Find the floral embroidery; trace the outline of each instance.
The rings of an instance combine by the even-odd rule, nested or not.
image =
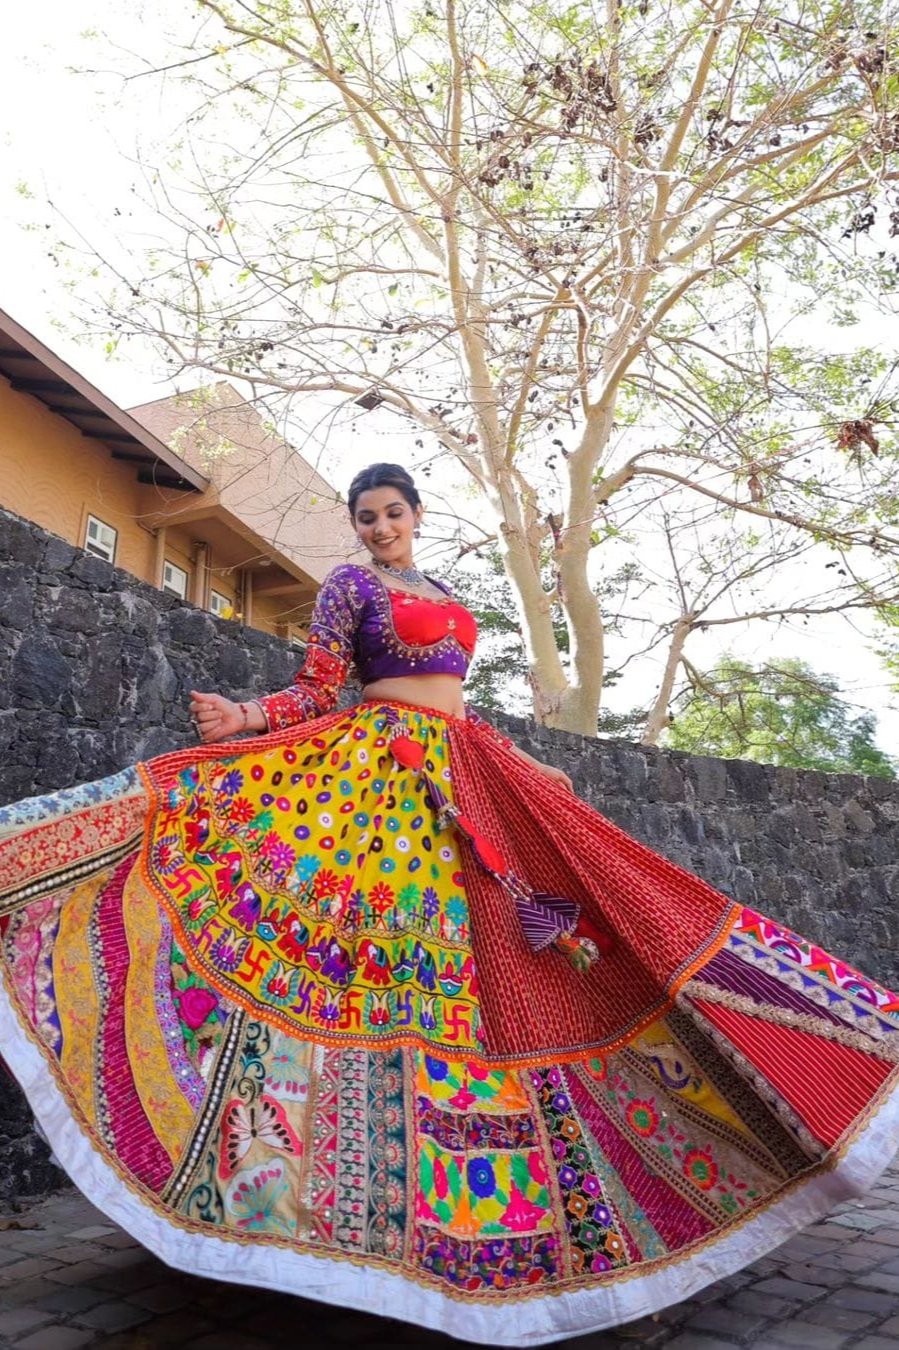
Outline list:
[[[288,1184],[282,1167],[276,1163],[242,1171],[234,1177],[225,1194],[225,1209],[234,1219],[238,1228],[246,1232],[279,1232],[287,1234],[296,1226],[277,1213],[278,1207],[287,1196]]]
[[[298,769],[296,749],[281,745],[242,757],[239,770],[233,758],[199,764],[164,789],[147,852],[147,869],[193,964],[200,967],[205,983],[225,996],[249,999],[284,1031],[297,1028],[345,1039],[421,1038],[454,1049],[478,1045],[480,1019],[467,904],[458,889],[462,876],[454,837],[440,828],[414,775],[397,769],[389,754],[383,715],[370,708],[359,715],[350,736],[348,723],[339,723],[314,749],[322,763]],[[431,729],[429,756],[436,769],[446,758],[446,730]],[[251,819],[242,826],[227,809],[239,789],[253,807]],[[346,837],[354,816],[355,848],[337,850],[338,825]],[[200,1013],[199,1001],[189,994],[187,1024]],[[429,883],[423,890],[416,876],[427,868]]]

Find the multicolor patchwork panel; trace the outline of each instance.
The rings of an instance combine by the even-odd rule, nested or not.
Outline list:
[[[376,1267],[472,1304],[615,1285],[706,1249],[835,1164],[895,1084],[899,1051],[899,998],[755,912],[724,904],[727,921],[695,958],[678,957],[655,1013],[603,1053],[531,1041],[526,1053],[494,1055],[496,1009],[511,1020],[538,992],[520,981],[484,984],[481,956],[495,966],[494,928],[484,920],[452,835],[442,828],[414,776],[390,760],[382,715],[368,707],[322,719],[302,737],[281,734],[198,757],[170,757],[100,784],[0,812],[0,928],[4,986],[22,1041],[33,1049],[71,1116],[70,1137],[85,1141],[130,1194],[175,1230]],[[450,795],[461,788],[447,724],[422,712],[410,722],[427,749],[428,769]],[[646,974],[638,942],[628,948],[636,982]],[[576,991],[579,977],[561,958],[557,968]]]

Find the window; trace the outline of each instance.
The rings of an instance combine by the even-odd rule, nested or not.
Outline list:
[[[186,571],[165,559],[163,570],[163,584],[162,589],[186,600],[187,592],[188,575]]]
[[[212,589],[210,593],[209,609],[215,615],[227,619],[232,618],[234,614],[234,606],[232,601],[226,596]]]
[[[85,540],[85,549],[90,552],[114,564],[117,542],[117,531],[112,527],[92,515],[88,515]]]

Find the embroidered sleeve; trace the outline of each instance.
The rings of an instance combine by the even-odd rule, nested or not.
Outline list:
[[[465,714],[466,721],[471,725],[484,732],[494,740],[508,749],[514,748],[514,741],[504,736],[490,723],[485,719],[479,716],[470,706],[466,705]]]
[[[260,698],[257,702],[265,717],[269,731],[279,730],[320,716],[334,708],[353,656],[353,641],[363,602],[352,567],[348,565],[334,568],[322,583],[311,618],[305,659],[291,687]]]

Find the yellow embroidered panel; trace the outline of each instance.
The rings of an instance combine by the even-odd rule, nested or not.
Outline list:
[[[418,1040],[456,1052],[478,1046],[479,1018],[469,916],[457,843],[450,828],[440,829],[417,774],[396,764],[388,748],[383,713],[373,709],[360,711],[314,738],[187,766],[171,780],[157,784],[158,802],[144,851],[143,870],[171,916],[179,940],[213,986],[288,1031],[304,1030],[322,1040],[379,1046]],[[425,767],[452,800],[446,725],[422,715],[409,714],[411,734],[425,746]]]

